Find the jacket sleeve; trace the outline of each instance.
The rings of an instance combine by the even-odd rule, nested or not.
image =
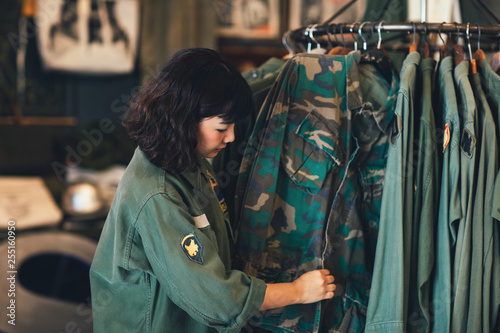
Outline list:
[[[225,266],[219,256],[215,235],[208,225],[201,230],[197,228],[194,219],[183,202],[165,194],[155,194],[147,201],[137,216],[136,225],[143,247],[154,274],[170,299],[195,319],[222,332],[239,332],[249,319],[257,313],[264,299],[266,284],[261,280],[248,276],[242,272],[234,270],[227,272]]]

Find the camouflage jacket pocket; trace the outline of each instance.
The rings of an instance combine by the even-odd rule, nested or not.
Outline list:
[[[337,127],[334,122],[325,118],[313,109],[300,123],[296,129],[292,129],[288,134],[281,159],[285,171],[295,184],[305,191],[314,194],[318,193],[321,189],[329,172],[334,168],[341,164],[343,155],[338,144],[338,134]]]

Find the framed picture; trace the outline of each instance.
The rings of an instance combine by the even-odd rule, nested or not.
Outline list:
[[[290,0],[289,21],[289,30],[299,29],[314,24],[318,24],[322,23],[330,18],[352,0]],[[348,8],[331,23],[348,22],[348,23],[357,22],[362,20],[366,10],[367,0],[358,0]]]
[[[38,30],[38,44],[44,69],[89,74],[119,74],[128,73],[133,70],[136,57],[139,33],[139,0],[111,0],[107,1],[93,0],[82,1],[72,0],[37,0],[37,11],[35,17]]]
[[[249,38],[268,38],[272,39],[281,37],[280,24],[280,0],[215,0],[214,4],[216,12],[218,25],[217,28],[217,36],[222,37]]]

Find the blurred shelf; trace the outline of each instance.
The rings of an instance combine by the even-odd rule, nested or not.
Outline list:
[[[258,39],[224,38],[219,38],[217,44],[218,51],[222,54],[238,69],[242,72],[253,67],[258,67],[272,57],[282,58],[284,56],[288,53],[280,40],[270,39]]]

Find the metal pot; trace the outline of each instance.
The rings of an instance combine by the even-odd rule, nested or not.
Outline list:
[[[104,201],[96,185],[88,182],[82,182],[69,185],[63,194],[62,201],[63,209],[67,214],[81,216],[92,215],[102,211],[105,205]]]

